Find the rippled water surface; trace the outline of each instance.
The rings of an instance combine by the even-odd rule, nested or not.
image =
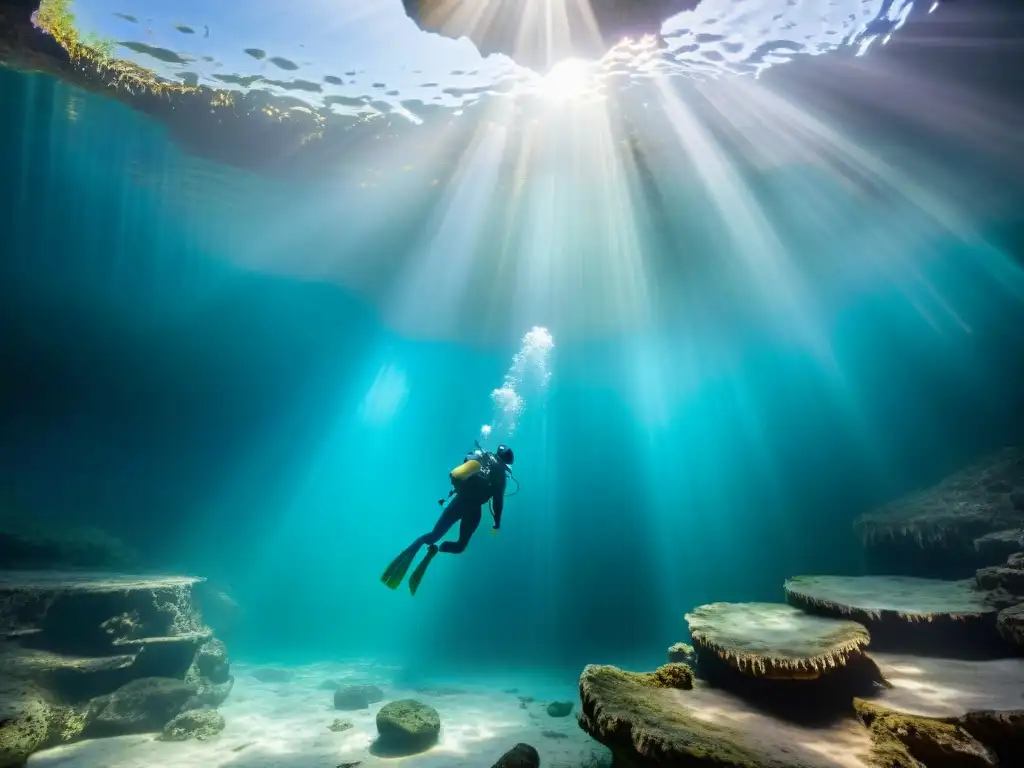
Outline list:
[[[220,254],[250,270],[339,283],[375,300],[387,322],[406,333],[443,337],[506,325],[517,330],[539,324],[582,336],[676,324],[729,336],[746,323],[764,323],[796,338],[884,273],[914,268],[931,243],[949,236],[974,244],[975,223],[1015,216],[1009,186],[1019,186],[1020,109],[995,86],[1018,68],[994,41],[1000,29],[972,5],[918,3],[906,29],[911,0],[710,0],[663,23],[660,37],[620,42],[598,61],[566,60],[542,75],[499,55],[482,57],[472,42],[424,32],[406,16],[401,0],[318,0],[160,4],[147,0],[74,0],[73,9],[84,32],[116,40],[118,53],[176,79],[255,92],[239,103],[237,124],[170,112],[130,130],[151,131],[143,152],[108,127],[126,124],[122,105],[61,86],[54,98],[61,120],[38,113],[61,157],[48,161],[80,174],[82,188],[93,190],[101,177],[123,200],[150,199],[154,218],[171,213],[203,252]],[[129,218],[145,233],[151,224],[132,214]],[[330,121],[310,106],[344,115]]]
[[[621,42],[593,65],[567,64],[543,77],[502,55],[482,56],[468,39],[455,40],[422,31],[406,15],[400,0],[353,0],[343,3],[301,0],[286,4],[230,0],[212,4],[191,0],[161,5],[141,0],[77,0],[73,7],[82,29],[118,43],[117,54],[175,80],[230,89],[260,88],[346,113],[414,109],[410,102],[461,108],[489,94],[519,95],[544,90],[602,91],[612,79],[620,86],[661,72],[696,77],[716,77],[728,74],[754,74],[804,55],[819,55],[849,45],[862,52],[876,40],[884,41],[905,22],[914,0],[705,0],[693,11],[681,13],[663,23],[661,46],[651,39]]]

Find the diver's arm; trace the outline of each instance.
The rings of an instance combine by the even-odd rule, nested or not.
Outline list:
[[[492,509],[494,520],[494,529],[498,530],[500,526],[504,503],[504,497],[506,486],[506,479],[503,471],[499,477],[501,479],[496,479],[494,483],[494,489]]]

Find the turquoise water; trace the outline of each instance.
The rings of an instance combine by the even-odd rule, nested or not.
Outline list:
[[[902,155],[905,185],[864,172],[851,182],[832,166],[778,148],[737,172],[719,136],[677,110],[653,129],[663,138],[681,130],[691,154],[672,166],[676,144],[651,171],[661,192],[621,175],[622,144],[581,143],[585,125],[563,113],[523,192],[531,213],[507,226],[516,247],[500,247],[511,191],[480,201],[502,179],[486,135],[440,190],[411,183],[430,179],[430,168],[403,177],[398,150],[371,154],[395,173],[387,179],[350,175],[274,178],[191,156],[156,121],[45,76],[1,70],[2,269],[3,381],[0,495],[6,508],[54,523],[88,521],[135,547],[146,567],[205,575],[242,606],[242,619],[223,633],[235,658],[281,664],[361,657],[401,666],[411,678],[486,679],[498,669],[573,681],[586,662],[650,669],[685,632],[683,613],[706,601],[779,601],[783,579],[797,573],[859,573],[862,553],[851,527],[853,517],[1019,437],[1022,338],[1019,204],[983,185],[999,179],[978,142]],[[378,582],[387,561],[433,523],[450,472],[495,417],[494,392],[535,325],[551,333],[547,386],[525,385],[525,405],[510,436],[521,492],[508,499],[501,533],[488,536],[486,520],[463,556],[437,558],[416,598]]]

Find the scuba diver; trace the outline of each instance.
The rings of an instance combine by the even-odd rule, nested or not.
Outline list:
[[[447,506],[444,499],[437,502],[445,508],[431,531],[419,537],[392,562],[381,577],[381,581],[392,590],[397,588],[423,545],[428,545],[428,552],[411,576],[409,583],[411,592],[415,594],[429,564],[439,551],[452,554],[463,553],[481,521],[483,505],[490,502],[493,520],[492,535],[500,529],[507,479],[511,474],[510,466],[514,463],[513,450],[501,444],[494,453],[486,452],[476,442],[476,450],[466,456],[464,462],[450,473],[452,488]],[[439,542],[456,522],[460,523],[458,541]]]

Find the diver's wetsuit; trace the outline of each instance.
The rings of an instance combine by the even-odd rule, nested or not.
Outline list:
[[[481,471],[459,483],[455,495],[446,505],[432,531],[418,538],[414,545],[436,545],[456,522],[460,522],[458,541],[443,541],[438,547],[441,552],[456,554],[463,552],[481,522],[484,504],[493,499],[494,528],[500,528],[506,484],[505,465],[492,455],[476,452],[466,456],[466,460],[476,460],[481,462]]]

